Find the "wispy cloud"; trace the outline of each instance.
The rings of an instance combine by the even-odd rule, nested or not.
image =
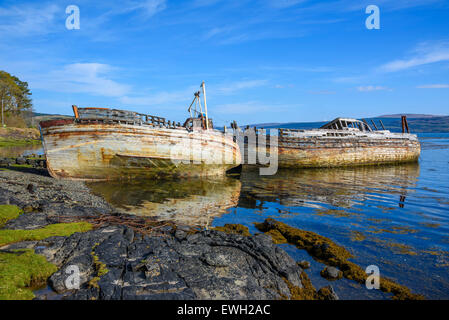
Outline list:
[[[214,5],[218,3],[223,2],[223,0],[194,0],[192,4],[194,8],[195,7],[205,7]]]
[[[56,92],[73,93],[85,93],[93,95],[111,97],[120,97],[128,93],[132,89],[128,85],[119,83],[111,79],[110,75],[114,69],[111,65],[96,63],[77,63],[66,65],[60,69],[54,70],[45,75],[40,75],[36,78],[30,81],[32,88],[52,91]]]
[[[277,8],[281,8],[281,9],[285,8],[289,8],[296,5],[306,2],[308,0],[269,0],[268,3],[271,7]]]
[[[109,15],[123,14],[131,12],[138,12],[142,14],[145,18],[149,18],[162,11],[166,9],[167,5],[166,0],[143,0],[145,1],[140,0],[134,1],[136,0],[125,0],[113,9],[109,11]]]
[[[190,102],[193,98],[193,93],[195,88],[189,88],[189,89],[177,91],[169,91],[151,92],[145,95],[126,95],[119,98],[120,102],[127,105],[142,106],[158,106],[158,107],[171,104],[172,105],[186,104]]]
[[[323,90],[319,90],[317,91],[309,91],[310,94],[317,95],[332,95],[337,93],[335,91]]]
[[[380,70],[386,72],[394,72],[404,70],[415,67],[424,65],[446,61],[449,61],[449,42],[441,42],[439,43],[422,43],[413,51],[413,55],[408,58],[396,60],[385,64],[380,67]]]
[[[240,90],[253,88],[260,87],[264,86],[268,84],[268,80],[249,80],[245,81],[239,81],[231,83],[219,85],[216,88],[212,87],[212,91],[217,94],[231,94],[235,92]]]
[[[55,26],[55,21],[58,13],[63,13],[62,8],[54,4],[25,4],[12,6],[8,7],[0,8],[0,33],[2,37],[9,36],[30,36],[38,34],[46,34],[54,32],[58,29]]]
[[[357,87],[357,90],[361,92],[365,92],[382,91],[391,91],[393,90],[383,86],[374,86],[370,85],[368,86],[361,86]]]
[[[255,101],[248,101],[250,102],[234,103],[218,105],[214,107],[215,112],[219,114],[233,115],[246,114],[252,114],[263,111],[267,111],[273,108],[273,106],[269,106],[265,104]]]
[[[449,84],[431,84],[427,85],[423,85],[417,86],[417,88],[422,89],[436,89],[449,88]]]

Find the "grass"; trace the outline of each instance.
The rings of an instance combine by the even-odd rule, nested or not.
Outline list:
[[[8,244],[25,241],[37,241],[45,239],[54,236],[69,236],[77,232],[84,232],[88,231],[92,229],[92,225],[86,222],[81,222],[77,223],[65,223],[49,225],[45,227],[40,229],[26,230],[0,230],[0,247]]]
[[[42,256],[36,254],[30,249],[24,250],[0,251],[0,300],[29,300],[35,297],[33,291],[45,284],[49,276],[57,271],[57,267],[49,262]],[[92,229],[92,225],[86,222],[80,222],[78,223],[66,223],[50,225],[40,229],[28,230],[8,230],[4,229],[0,230],[0,247],[5,245],[23,241],[41,240],[53,236],[69,236],[77,232],[85,232]],[[23,213],[17,206],[9,205],[0,205],[0,229],[8,221],[16,218]]]
[[[15,147],[19,146],[36,145],[40,144],[41,142],[40,140],[28,139],[14,139],[2,137],[0,137],[0,147]]]
[[[1,228],[10,220],[15,219],[20,216],[23,212],[22,211],[19,207],[12,205],[0,205],[0,228]]]
[[[57,267],[49,262],[42,256],[35,254],[32,250],[29,249],[25,250],[17,250],[10,252],[0,252],[0,300],[29,300],[34,298],[33,289],[37,289],[46,283],[48,277],[52,274],[57,271]]]

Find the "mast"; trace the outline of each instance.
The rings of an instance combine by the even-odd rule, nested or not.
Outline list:
[[[206,129],[209,129],[208,115],[207,106],[206,95],[205,82],[203,81],[201,85],[203,91],[204,103],[206,118]]]

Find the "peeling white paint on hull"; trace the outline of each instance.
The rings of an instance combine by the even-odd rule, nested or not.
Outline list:
[[[90,123],[84,124],[68,121],[58,123],[41,125],[41,133],[49,172],[53,177],[58,178],[89,180],[106,180],[130,178],[199,177],[223,175],[230,169],[239,165],[241,160],[239,147],[232,139],[215,130],[197,130],[189,131],[184,128],[162,128],[146,125]]]

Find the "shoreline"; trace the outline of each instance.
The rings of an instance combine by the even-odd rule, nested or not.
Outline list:
[[[48,176],[44,168],[4,168],[0,172],[0,205],[17,206],[22,211],[19,216],[6,222],[0,232],[16,232],[22,233],[22,241],[1,245],[0,253],[28,250],[55,266],[57,270],[40,284],[52,289],[34,290],[35,299],[86,299],[90,300],[127,299],[249,299],[262,300],[307,298],[338,299],[331,286],[318,295],[316,290],[310,296],[310,282],[300,266],[283,250],[276,245],[267,234],[250,235],[236,227],[218,230],[197,230],[168,223],[155,223],[157,232],[140,233],[135,227],[137,219],[141,218],[118,213],[100,197],[93,195],[83,182],[56,180]],[[106,222],[87,231],[41,239],[36,234],[42,230],[59,225],[105,219],[105,217],[113,217]],[[65,284],[67,268],[74,265],[80,269],[80,290],[68,290]],[[143,225],[151,225],[152,221],[143,221]],[[26,233],[33,232],[33,238]]]

